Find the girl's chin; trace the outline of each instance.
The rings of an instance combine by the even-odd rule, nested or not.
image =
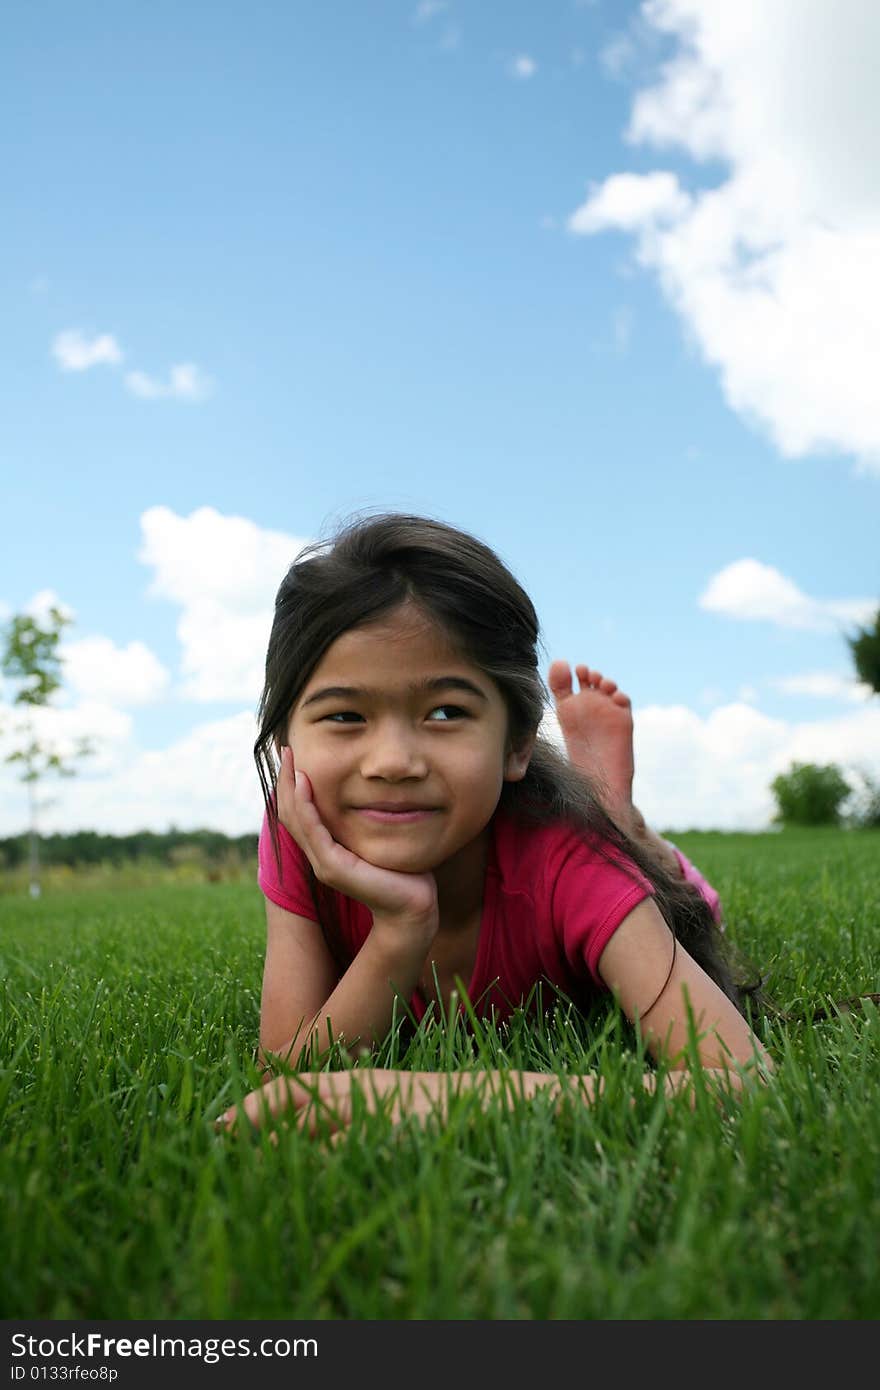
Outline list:
[[[356,843],[349,836],[349,842],[338,841],[346,848],[366,862],[376,867],[400,872],[423,873],[435,866],[435,859],[429,854],[402,846],[378,846],[374,844],[369,846]]]

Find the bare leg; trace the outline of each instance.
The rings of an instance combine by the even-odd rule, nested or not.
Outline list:
[[[556,712],[570,759],[596,783],[606,810],[617,825],[651,851],[669,871],[678,877],[682,876],[681,866],[672,848],[648,826],[631,799],[634,772],[632,707],[630,699],[610,680],[583,664],[575,667],[581,689],[573,691],[571,670],[567,662],[555,659],[548,670],[548,685],[554,697]]]

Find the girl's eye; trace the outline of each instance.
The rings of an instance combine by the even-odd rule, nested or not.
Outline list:
[[[431,712],[438,710],[443,710],[449,712],[454,712],[454,717],[469,717],[468,712],[454,705],[441,705],[434,708]],[[362,717],[355,712],[351,711],[342,711],[324,717],[324,719],[332,721],[341,720],[348,716],[357,719]],[[440,722],[451,722],[448,718]]]
[[[454,717],[468,717],[467,711],[453,705],[443,705],[436,707],[437,710],[454,711]],[[442,722],[448,722],[446,719]]]

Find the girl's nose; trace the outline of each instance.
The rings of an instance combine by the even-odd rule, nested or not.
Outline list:
[[[364,777],[380,777],[387,780],[397,780],[405,777],[426,776],[428,765],[419,738],[402,729],[375,729],[362,751],[361,770]]]

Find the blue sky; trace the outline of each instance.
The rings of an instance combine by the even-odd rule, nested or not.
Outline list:
[[[657,825],[760,828],[773,812],[769,780],[796,757],[880,773],[880,701],[857,686],[844,636],[880,601],[880,414],[877,410],[880,212],[873,70],[880,20],[869,0],[843,0],[835,30],[820,2],[725,6],[695,0],[397,3],[55,4],[13,6],[1,55],[5,359],[0,402],[0,618],[59,600],[75,618],[65,635],[66,687],[42,729],[60,748],[87,732],[101,747],[75,780],[45,787],[44,829],[215,826],[235,834],[258,828],[262,807],[251,755],[260,670],[276,586],[300,547],[358,509],[423,512],[472,531],[496,549],[531,594],[542,624],[544,671],[555,656],[599,667],[631,694],[636,712],[637,800]],[[0,835],[26,828],[24,789],[0,770]]]

